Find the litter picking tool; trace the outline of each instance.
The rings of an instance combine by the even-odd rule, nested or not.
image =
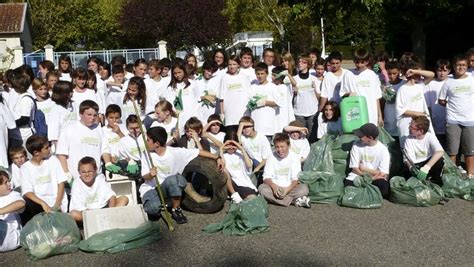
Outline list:
[[[164,196],[162,192],[158,176],[155,176],[156,182],[156,187],[155,187],[160,199],[161,203],[161,211],[162,209],[163,218],[165,221],[170,231],[174,230],[173,224],[170,213],[169,214]],[[138,119],[139,126],[142,133],[141,135],[143,139],[146,149],[147,156],[149,160],[151,168],[154,168],[154,166],[149,149],[149,147],[145,136],[146,132],[143,126],[137,106],[135,100],[132,101],[132,102],[134,106],[135,113]]]

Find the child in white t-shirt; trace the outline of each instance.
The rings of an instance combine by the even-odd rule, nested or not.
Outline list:
[[[319,111],[321,111],[328,100],[332,100],[339,104],[340,100],[340,92],[341,82],[344,75],[347,70],[342,68],[341,65],[342,61],[342,57],[341,53],[337,52],[331,52],[327,59],[329,69],[326,73],[322,82],[321,87],[321,97],[319,105]]]
[[[73,184],[71,191],[71,201],[69,209],[71,215],[76,222],[83,222],[83,217],[82,212],[88,210],[126,206],[130,200],[125,196],[116,197],[115,192],[111,189],[111,185],[107,183],[103,174],[97,174],[97,165],[95,160],[91,157],[84,157],[79,162],[78,167],[78,171],[80,175],[80,179],[76,180]]]
[[[145,111],[147,106],[146,95],[146,86],[144,81],[142,78],[135,76],[130,79],[126,88],[126,92],[123,95],[122,100],[119,106],[121,107],[122,113],[122,122],[125,122],[129,115],[136,114],[135,105],[142,120],[146,115]]]
[[[209,116],[216,114],[218,107],[217,97],[220,84],[220,76],[215,75],[216,70],[217,72],[217,67],[214,62],[209,61],[205,61],[202,67],[203,71],[203,75],[200,79],[196,80],[197,86],[199,88],[200,96],[200,113],[199,118],[203,123],[206,122]]]
[[[49,143],[46,137],[34,135],[27,140],[26,147],[29,153],[33,155],[30,161],[25,162],[21,168],[21,188],[22,194],[26,201],[26,206],[25,211],[22,215],[22,220],[23,224],[27,223],[33,216],[43,211],[48,213],[56,210],[66,212],[68,203],[66,195],[64,194],[66,178],[60,164],[59,160],[53,155],[51,155]]]
[[[123,96],[124,88],[123,90],[124,76],[124,70],[122,66],[120,65],[114,65],[116,66],[112,66],[112,80],[106,81],[107,87],[106,102],[108,105],[113,104],[119,105],[120,106],[123,100]]]
[[[431,80],[425,87],[424,94],[430,113],[431,119],[436,136],[440,142],[444,146],[446,143],[446,107],[438,103],[439,96],[443,85],[448,79],[449,74],[451,71],[451,63],[447,60],[439,59],[436,64],[436,79]]]
[[[12,85],[17,95],[16,100],[12,105],[11,101],[8,105],[13,106],[12,110],[17,128],[13,129],[9,132],[10,144],[15,146],[20,145],[24,146],[28,138],[33,135],[32,127],[33,115],[35,106],[34,101],[28,91],[31,84],[30,77],[21,73],[15,73],[12,81]]]
[[[342,135],[343,131],[342,130],[342,125],[340,117],[340,111],[338,106],[335,101],[329,100],[324,106],[321,114],[318,118],[318,126],[317,137],[318,139],[322,138],[325,134],[329,133],[331,134]]]
[[[0,170],[0,252],[4,252],[14,250],[20,246],[20,232],[22,228],[20,218],[18,214],[22,212],[25,205],[25,201],[18,192],[12,190],[11,184],[9,180],[8,173]]]
[[[258,193],[257,189],[250,179],[250,176],[252,172],[252,161],[246,152],[238,142],[238,138],[235,131],[231,131],[226,135],[226,139],[223,146],[220,148],[220,152],[226,164],[224,172],[227,176],[227,188],[233,202],[235,203],[239,203],[243,200],[250,199],[256,196]]]
[[[52,109],[55,104],[51,99],[47,88],[45,83],[40,79],[33,79],[32,84],[33,91],[35,94],[36,104],[38,109],[42,111],[45,117],[45,121],[48,126],[49,124]]]
[[[51,98],[55,104],[52,109],[50,119],[48,126],[48,138],[52,143],[52,150],[54,154],[56,151],[56,147],[60,134],[67,126],[76,122],[78,117],[78,112],[72,103],[73,83],[66,81],[58,81],[53,88],[53,93]]]
[[[261,62],[255,67],[255,71],[257,79],[257,84],[253,84],[251,87],[251,97],[261,97],[257,102],[257,108],[251,111],[251,116],[255,123],[255,130],[265,135],[270,137],[274,135],[277,130],[276,109],[279,106],[278,101],[278,97],[276,87],[274,83],[268,81],[268,67],[265,63]]]
[[[309,197],[307,197],[309,190],[307,185],[299,183],[298,177],[301,170],[301,165],[300,160],[297,155],[290,151],[290,144],[289,135],[282,133],[276,133],[273,140],[274,142],[275,152],[270,156],[265,167],[263,177],[263,184],[260,185],[258,189],[260,193],[268,202],[287,207],[292,204],[301,207],[310,208],[311,206]]]
[[[411,166],[407,158],[405,163],[410,167],[416,167],[420,169],[417,175],[417,179],[424,180],[429,176],[433,182],[442,185],[441,174],[442,173],[444,164],[442,159],[444,152],[443,148],[434,134],[427,132],[430,126],[430,122],[425,116],[419,116],[417,117],[413,117],[409,127],[410,134],[405,141],[404,147],[407,157],[413,162],[415,166]]]
[[[126,121],[126,126],[129,133],[120,139],[118,149],[120,161],[125,161],[127,173],[131,174],[135,174],[139,173],[139,165],[145,160],[146,156],[146,146],[141,135],[142,134],[139,122],[139,118],[135,115],[130,115]]]
[[[79,68],[73,71],[73,82],[75,86],[73,90],[72,102],[76,110],[78,110],[81,103],[86,100],[91,100],[98,104],[99,108],[99,114],[105,114],[105,108],[102,104],[102,102],[96,91],[92,89],[87,88],[88,72],[82,68]]]
[[[26,149],[23,147],[11,147],[9,151],[9,155],[12,162],[10,169],[11,173],[11,183],[14,189],[21,188],[21,172],[20,170],[22,165],[28,160],[27,155]]]
[[[3,94],[0,94],[0,167],[8,168],[7,148],[9,147],[8,129],[12,130],[16,128],[16,125],[14,117],[11,111],[8,107],[5,99],[3,99]],[[21,146],[18,143],[17,146]]]
[[[276,118],[277,122],[276,131],[280,131],[292,121],[295,120],[294,110],[293,108],[291,87],[283,82],[288,77],[292,78],[283,66],[279,66],[272,69],[272,81],[276,86],[276,92],[279,104],[276,108]]]
[[[161,74],[163,69],[163,65],[158,59],[153,59],[148,62],[148,69],[149,79],[147,79],[148,83],[146,84],[147,88],[147,109],[146,107],[147,114],[154,111],[156,105],[160,100],[164,98],[166,92],[166,88],[167,88],[170,82],[163,78],[162,79]]]
[[[371,123],[363,124],[359,129],[354,130],[354,135],[358,136],[361,139],[353,144],[350,154],[350,161],[349,165],[351,171],[344,181],[344,186],[352,186],[357,183],[356,179],[361,179],[358,177],[367,174],[373,178],[372,184],[378,187],[383,197],[386,198],[389,193],[389,181],[388,173],[389,175],[390,155],[388,149],[384,144],[377,140],[379,133],[378,127]]]
[[[155,107],[155,112],[154,116],[155,120],[149,128],[155,127],[159,126],[164,128],[167,133],[167,145],[171,145],[175,143],[180,138],[180,134],[177,128],[177,115],[173,109],[172,104],[166,100],[160,100]]]
[[[204,126],[202,136],[208,140],[210,145],[210,152],[213,154],[218,154],[220,150],[220,147],[223,145],[225,134],[224,132],[221,132],[221,127],[222,123],[220,119],[220,115],[214,114],[207,119],[208,123]]]
[[[301,121],[296,121],[296,120],[289,123],[289,125],[284,128],[284,132],[288,134],[290,138],[290,150],[294,153],[299,156],[301,163],[306,159],[310,152],[310,146],[309,142],[306,137],[308,133],[308,129],[305,127]]]
[[[199,195],[193,189],[191,184],[187,182],[185,178],[181,174],[188,163],[199,155],[205,157],[213,159],[217,159],[219,169],[222,169],[223,163],[219,157],[208,152],[197,149],[190,149],[166,146],[167,133],[164,128],[158,126],[147,129],[147,140],[148,146],[151,151],[151,163],[148,161],[142,164],[141,173],[144,179],[144,183],[140,187],[139,191],[144,207],[145,212],[152,217],[160,216],[162,204],[155,187],[158,180],[160,184],[162,192],[166,192],[166,196],[171,199],[171,216],[179,225],[188,222],[180,207],[183,191],[196,201],[192,194]]]
[[[380,104],[380,100],[382,96],[381,85],[378,75],[375,72],[368,68],[369,63],[369,59],[371,56],[367,50],[362,48],[355,51],[354,54],[354,63],[356,68],[345,73],[341,85],[340,94],[341,98],[351,95],[352,96],[362,96],[366,98],[368,112],[369,122],[378,125],[383,125],[383,118]]]
[[[254,121],[251,117],[245,116],[240,119],[237,134],[241,144],[246,151],[253,162],[253,169],[254,173],[256,173],[263,169],[267,160],[270,156],[272,152],[271,150],[271,146],[266,136],[256,131],[254,127]]]
[[[119,158],[119,143],[121,138],[124,137],[124,133],[126,129],[124,129],[123,124],[120,124],[121,110],[119,106],[114,104],[111,104],[107,107],[105,117],[107,124],[102,127],[110,152],[112,162],[117,162]]]

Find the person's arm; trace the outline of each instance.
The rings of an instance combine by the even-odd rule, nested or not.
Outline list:
[[[296,87],[297,83],[293,76],[292,76],[287,70],[286,75],[289,79],[290,83],[292,87]]]
[[[444,151],[442,150],[438,150],[440,151],[436,151],[432,156],[429,161],[424,165],[429,167],[429,168],[433,167],[434,163],[435,165],[437,161],[443,157]]]
[[[286,195],[294,189],[298,184],[299,183],[298,180],[293,180],[288,187],[284,188],[284,196]]]
[[[414,75],[419,75],[426,79],[430,79],[429,80],[435,77],[435,73],[431,71],[426,70],[412,69],[408,69],[406,73],[406,77],[410,77]]]
[[[381,105],[380,100],[382,99],[377,99],[376,101],[377,105],[378,121],[378,125],[382,127],[384,124],[383,115],[381,107]]]
[[[213,136],[207,132],[204,132],[202,136],[205,138],[206,138],[211,142],[217,147],[219,148],[223,146],[223,143],[221,142]]]
[[[199,152],[199,156],[205,157],[208,158],[215,160],[216,160],[219,171],[221,171],[223,170],[225,166],[224,162],[220,156],[219,155],[215,155],[209,152],[204,150],[200,150]]]
[[[279,187],[277,184],[275,184],[271,178],[264,178],[263,181],[263,183],[268,185],[270,186],[272,190],[274,195],[277,196],[277,192]]]
[[[41,206],[46,213],[49,213],[53,210],[52,209],[46,202],[39,198],[32,192],[28,192],[24,194],[24,197],[29,199],[35,203]]]
[[[157,170],[156,166],[152,168],[151,168],[149,173],[146,174],[142,176],[144,179],[145,180],[151,180],[155,178],[157,174]]]
[[[64,198],[65,188],[65,184],[66,183],[62,182],[58,184],[58,190],[56,200],[53,208],[59,209],[60,210],[63,198]]]
[[[421,116],[425,116],[428,115],[423,112],[408,110],[406,110],[403,114],[404,116],[411,117]]]
[[[298,131],[306,135],[307,135],[309,131],[308,130],[306,127],[290,126],[285,126],[283,130],[286,132],[293,132]]]
[[[255,173],[257,172],[265,166],[267,159],[262,159],[262,161],[255,167],[254,172]]]
[[[57,157],[60,162],[62,168],[64,172],[65,173],[69,173],[68,165],[67,163],[68,157],[67,155],[59,154],[58,153]]]
[[[0,208],[0,215],[2,215],[17,211],[18,211],[24,208],[25,206],[25,201],[21,200],[17,200],[2,208]]]
[[[278,107],[278,104],[274,101],[266,100],[265,102],[265,106],[274,107]]]
[[[317,109],[321,112],[323,109],[328,100],[328,98],[321,96],[320,100],[319,109]]]
[[[116,196],[112,196],[108,201],[108,207],[116,207],[117,203],[117,201]]]
[[[223,99],[220,99],[220,116],[221,120],[224,120],[225,116],[224,101]]]

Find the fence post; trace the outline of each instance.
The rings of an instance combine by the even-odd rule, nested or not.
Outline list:
[[[163,40],[162,40],[158,42],[159,50],[159,59],[162,59],[167,57],[167,50],[166,46],[167,42]]]
[[[15,46],[17,47],[13,47],[14,52],[14,56],[13,61],[12,68],[15,68],[19,67],[24,64],[23,49],[23,47],[19,46]]]
[[[54,48],[55,47],[49,44],[48,44],[44,46],[45,54],[45,60],[48,60],[54,63],[55,62],[54,57],[54,52],[53,50]]]

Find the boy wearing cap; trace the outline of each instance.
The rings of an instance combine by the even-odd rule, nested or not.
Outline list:
[[[354,143],[350,153],[350,162],[349,166],[352,171],[344,181],[344,186],[353,186],[356,182],[356,177],[365,174],[367,174],[373,178],[372,184],[379,188],[384,198],[388,197],[389,191],[389,186],[388,177],[390,161],[390,155],[386,146],[377,140],[379,133],[378,127],[371,123],[363,124],[359,129],[354,130],[354,135],[358,136],[360,140]]]

